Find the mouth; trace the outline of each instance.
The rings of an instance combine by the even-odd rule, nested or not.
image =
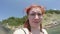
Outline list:
[[[33,20],[33,23],[39,24],[41,20]]]
[[[33,23],[39,23],[39,21],[33,21]]]

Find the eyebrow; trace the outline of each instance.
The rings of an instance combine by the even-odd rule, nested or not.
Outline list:
[[[32,13],[37,13],[33,11]],[[39,12],[37,12],[41,14],[43,13]]]
[[[35,13],[29,13],[32,14],[41,14],[42,16],[42,13],[38,13],[34,12]]]

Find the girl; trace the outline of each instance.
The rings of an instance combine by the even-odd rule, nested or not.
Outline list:
[[[27,14],[27,18],[28,17],[26,22],[24,24],[24,28],[16,30],[14,33],[15,34],[48,34],[46,30],[42,28],[42,22],[43,16],[45,12],[44,7],[42,6],[36,5],[32,5],[30,6],[25,9]]]

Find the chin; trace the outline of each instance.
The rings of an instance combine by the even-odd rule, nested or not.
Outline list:
[[[38,25],[32,25],[32,27],[38,27]]]

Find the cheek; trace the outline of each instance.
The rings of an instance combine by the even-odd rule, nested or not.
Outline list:
[[[27,19],[32,20],[32,17],[30,16],[27,17],[29,18]]]
[[[40,19],[44,18],[42,17],[41,15]]]
[[[43,18],[44,17],[40,17],[39,20],[39,22],[41,22]]]
[[[38,18],[41,19],[44,17],[42,16],[40,17]]]
[[[29,23],[31,24],[33,20],[32,18],[28,16]]]
[[[33,19],[29,17],[28,20],[29,18],[29,22],[32,22]]]

